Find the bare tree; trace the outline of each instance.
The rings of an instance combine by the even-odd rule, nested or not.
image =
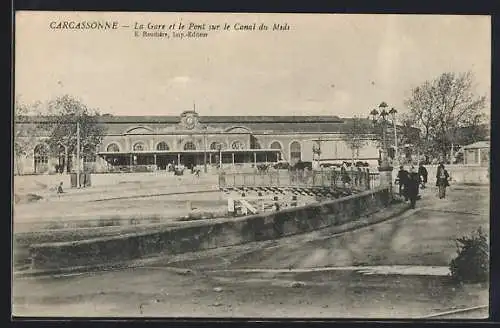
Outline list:
[[[402,113],[399,118],[399,123],[400,121],[398,132],[398,144],[402,145],[405,144],[410,144],[415,147],[420,147],[421,143],[419,129],[415,128],[415,120],[411,115],[407,113]]]
[[[455,137],[460,145],[465,145],[484,140],[489,138],[490,130],[490,124],[489,126],[490,119],[487,114],[481,113],[470,118],[465,127],[456,129],[455,133]]]
[[[398,138],[398,144],[403,148],[404,145],[410,145],[412,152],[419,152],[425,154],[426,152],[426,139],[421,137],[420,133],[420,129],[416,128],[416,120],[414,116],[410,113],[402,113],[399,117],[399,123],[397,136]]]
[[[486,105],[486,96],[477,96],[474,91],[474,75],[470,72],[464,73],[444,73],[432,81],[427,81],[412,90],[412,95],[406,102],[406,106],[408,107],[417,127],[421,129],[422,133],[422,145],[427,154],[440,155],[445,159],[448,157],[455,136],[453,132],[457,127],[467,126],[473,119]]]
[[[364,119],[357,117],[353,117],[347,124],[346,129],[342,136],[343,141],[348,145],[352,152],[352,159],[353,165],[359,154],[359,150],[366,146],[369,140],[370,140],[369,136],[373,131],[370,125],[369,119]]]
[[[37,102],[33,104],[27,104],[21,101],[20,96],[16,96],[14,106],[13,142],[13,148],[15,164],[15,172],[20,176],[23,172],[23,161],[33,149],[37,141],[36,126],[31,122],[32,118],[39,113],[41,104]]]

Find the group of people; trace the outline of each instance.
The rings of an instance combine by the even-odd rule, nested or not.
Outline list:
[[[364,183],[367,189],[371,188],[370,187],[370,173],[368,168],[364,168],[358,167],[355,170],[352,166],[350,170],[351,173],[349,174],[345,162],[341,167],[340,171],[340,175],[341,181],[344,185],[354,183],[355,186],[359,186]],[[333,174],[333,179],[336,184],[337,178],[337,173],[334,169]],[[351,178],[352,175],[352,180]]]
[[[397,176],[396,183],[399,183],[399,194],[404,197],[405,201],[410,200],[411,208],[415,208],[416,200],[417,200],[420,188],[425,189],[428,179],[428,172],[421,162],[417,171],[414,166],[411,166],[409,171],[406,171],[403,166],[401,166]],[[446,195],[446,189],[449,185],[449,175],[442,162],[438,167],[436,177],[436,185],[439,190],[439,198],[444,199]]]

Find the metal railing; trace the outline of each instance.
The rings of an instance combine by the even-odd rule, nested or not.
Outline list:
[[[233,173],[219,172],[218,184],[220,188],[235,187],[331,187],[343,187],[347,185],[358,190],[364,190],[373,189],[378,183],[378,173],[373,172],[350,170],[343,172],[339,170],[304,170],[298,171],[276,170],[275,171],[244,173]]]

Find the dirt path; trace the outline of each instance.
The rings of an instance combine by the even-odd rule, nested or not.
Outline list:
[[[257,274],[235,273],[228,275],[205,274],[200,272],[184,273],[144,268],[138,269],[45,280],[24,280],[16,285],[13,311],[17,314],[67,316],[159,316],[169,317],[182,316],[209,317],[213,316],[254,317],[324,317],[411,318],[454,309],[485,304],[487,297],[483,289],[468,287],[460,289],[453,289],[447,285],[447,279],[440,277],[390,276],[368,275],[345,271],[308,273]]]

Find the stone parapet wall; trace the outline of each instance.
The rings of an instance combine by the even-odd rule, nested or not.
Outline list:
[[[265,213],[238,218],[232,218],[222,222],[209,222],[205,224],[196,226],[168,228],[161,231],[142,233],[131,233],[120,236],[97,238],[79,241],[30,245],[30,255],[33,269],[60,269],[70,267],[86,266],[132,260],[161,254],[165,255],[182,253],[236,245],[251,242],[269,240],[338,225],[358,220],[362,216],[372,214],[390,205],[390,194],[387,188],[378,188],[343,198],[294,208],[287,209],[277,212]]]

